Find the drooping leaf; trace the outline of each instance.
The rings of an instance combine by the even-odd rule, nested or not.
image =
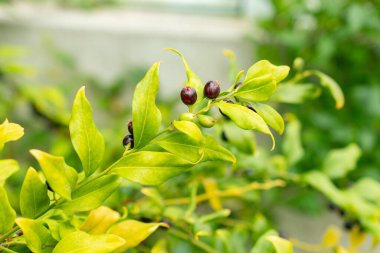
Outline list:
[[[71,194],[76,184],[78,176],[76,170],[66,164],[63,157],[54,156],[39,150],[30,150],[30,152],[36,159],[38,161],[47,181],[53,190],[61,196],[66,199],[71,199]]]
[[[197,94],[197,100],[195,104],[203,100],[204,96],[203,93],[204,85],[201,79],[192,71],[183,55],[178,51],[175,49],[171,48],[167,48],[167,50],[174,52],[180,56],[183,62],[185,68],[188,81],[187,80],[186,86],[190,86],[190,87],[194,88]]]
[[[160,127],[162,118],[160,112],[155,103],[155,101],[159,86],[159,63],[155,63],[148,71],[144,77],[137,85],[133,94],[132,109],[133,128],[134,134],[134,147],[137,148],[142,147],[155,137]]]
[[[90,234],[96,235],[97,234],[102,234],[106,233],[109,228],[116,222],[120,219],[120,214],[117,212],[105,206],[100,206],[99,208],[92,210],[86,219],[81,226],[80,229],[81,230]]]
[[[236,157],[227,149],[221,145],[211,136],[207,135],[206,137],[205,135],[205,154],[203,160],[204,161],[218,161],[218,160],[230,162],[234,164],[235,162],[236,164]]]
[[[16,172],[19,170],[19,166],[17,161],[12,159],[3,159],[5,160],[0,160],[0,186],[2,186],[4,185],[6,180]]]
[[[275,145],[275,141],[273,135],[269,129],[269,128],[263,119],[256,113],[246,107],[236,104],[232,104],[221,101],[216,104],[222,112],[228,116],[236,125],[243,129],[248,130],[257,130],[266,134],[270,136],[273,144],[272,149],[273,149]]]
[[[89,183],[85,184],[81,186],[72,193],[72,200],[68,201],[58,207],[68,211],[86,211],[91,210],[100,206],[119,186],[121,182],[120,178],[116,175],[105,175]]]
[[[310,83],[301,84],[297,83],[298,84],[290,83],[284,83],[278,86],[276,91],[271,98],[271,101],[279,102],[284,103],[296,104],[301,103],[305,101],[314,99],[320,96],[321,92],[321,88],[318,86],[314,84]]]
[[[16,213],[10,205],[7,194],[5,190],[1,185],[0,188],[0,234],[3,234],[7,232],[13,225],[16,217]]]
[[[21,138],[24,134],[24,130],[20,125],[13,123],[9,123],[8,119],[4,119],[6,120],[0,125],[0,152],[3,148],[4,144],[11,141],[15,141]]]
[[[125,240],[124,244],[113,252],[117,253],[121,253],[130,248],[136,247],[139,244],[154,232],[159,226],[168,227],[165,223],[145,223],[134,220],[126,220],[119,223],[110,228],[109,233],[119,236]]]
[[[340,87],[332,78],[325,74],[321,72],[317,71],[313,71],[314,74],[318,77],[319,77],[321,85],[329,90],[330,93],[334,99],[336,103],[336,109],[340,109],[344,106],[345,100],[344,95]]]
[[[31,219],[23,218],[17,218],[16,221],[17,224],[21,229],[23,233],[28,247],[32,252],[37,253],[51,253],[57,242],[51,235],[48,229],[39,221]]]
[[[288,122],[286,126],[286,130],[284,135],[284,139],[282,147],[283,153],[284,153],[289,165],[293,165],[297,163],[304,155],[304,150],[302,145],[301,136],[301,125],[299,121],[294,117],[290,114],[288,117]]]
[[[124,240],[120,237],[115,235],[110,234],[96,235],[90,235],[84,232],[76,231],[67,236],[57,244],[52,253],[107,253],[112,252],[119,247],[124,244]]]
[[[142,151],[130,154],[123,157],[112,166],[112,171],[129,180],[145,185],[158,185],[170,178],[188,170],[193,164],[175,155],[165,152]]]
[[[257,103],[252,103],[253,108],[255,109],[258,114],[262,117],[267,124],[280,134],[282,134],[284,130],[285,126],[284,125],[284,121],[282,117],[275,109],[270,106],[266,104],[255,102]]]
[[[271,235],[266,238],[266,239],[270,241],[273,245],[276,251],[276,253],[291,253],[293,252],[293,248],[291,242],[278,236],[272,235]]]
[[[204,154],[204,147],[203,145],[187,135],[181,132],[174,132],[166,135],[154,142],[169,152],[186,160],[192,163],[196,163],[200,161]]]
[[[197,142],[201,142],[203,138],[202,133],[198,126],[193,122],[189,121],[173,121],[173,126],[179,131],[187,135],[197,141]]]
[[[40,215],[49,207],[50,201],[48,194],[47,188],[46,184],[42,182],[37,173],[34,169],[30,167],[27,172],[26,176],[22,185],[20,195],[20,205],[21,213],[23,217],[30,218],[35,218]]]
[[[104,141],[103,137],[96,127],[93,118],[92,112],[92,108],[90,104],[85,95],[85,87],[82,87],[77,93],[73,104],[72,113],[71,119],[69,124],[71,140],[74,148],[78,155],[82,163],[83,169],[86,176],[91,175],[99,166],[102,160],[104,152]]]
[[[323,171],[332,178],[340,178],[346,176],[347,173],[355,169],[357,162],[361,155],[361,149],[355,144],[353,143],[341,149],[336,149],[329,152],[323,163],[322,168]]]

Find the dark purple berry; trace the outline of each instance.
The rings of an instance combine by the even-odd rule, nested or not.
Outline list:
[[[248,108],[256,113],[258,112],[250,105],[247,105],[247,109]]]
[[[194,88],[187,86],[188,87],[184,87],[181,91],[181,94],[180,92],[182,102],[187,105],[191,105],[195,103],[197,99],[197,94]]]
[[[331,202],[329,202],[328,205],[329,210],[334,211],[339,209],[339,208],[335,203]]]
[[[338,208],[338,210],[337,210],[339,215],[342,217],[346,215],[346,211],[340,208]]]
[[[357,221],[351,220],[349,220],[344,223],[344,228],[349,231],[350,230],[357,224]]]
[[[22,236],[23,235],[23,231],[21,230],[20,230],[15,234],[18,236]]]
[[[132,121],[129,121],[128,124],[128,131],[131,132],[129,133],[133,135],[133,128]]]
[[[214,99],[219,96],[220,90],[220,84],[218,82],[212,81],[208,81],[204,87],[204,96],[210,99]]]
[[[134,140],[133,135],[128,135],[124,137],[123,142],[123,146],[128,146],[126,145],[130,144],[130,148],[133,148],[134,146]]]
[[[242,86],[242,82],[239,82],[235,84],[234,89],[237,89]]]

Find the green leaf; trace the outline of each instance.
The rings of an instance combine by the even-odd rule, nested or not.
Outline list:
[[[204,148],[202,144],[191,138],[187,135],[181,132],[175,132],[168,134],[154,142],[169,152],[186,160],[192,163],[196,163],[200,161],[204,154]]]
[[[198,126],[193,122],[189,121],[173,121],[173,126],[179,131],[187,135],[197,141],[197,142],[201,142],[203,138],[202,133]]]
[[[289,121],[287,124],[282,147],[283,153],[284,153],[289,165],[293,165],[297,163],[304,155],[304,150],[302,146],[301,135],[301,125],[300,123],[295,117],[289,116]]]
[[[256,243],[251,250],[250,253],[275,253],[275,249],[272,243],[267,240],[268,237],[271,236],[277,236],[278,234],[277,232],[273,230],[270,230],[265,233],[258,239]]]
[[[323,171],[332,178],[341,178],[345,176],[349,172],[355,169],[357,162],[361,155],[361,149],[355,144],[353,143],[341,149],[336,149],[329,152],[323,163],[322,168]]]
[[[21,138],[24,134],[24,130],[20,125],[13,123],[9,123],[9,122],[6,118],[5,120],[0,126],[0,152],[3,148],[4,144],[11,141],[15,141]]]
[[[187,80],[186,86],[188,86],[192,87],[196,90],[197,96],[197,100],[195,104],[191,106],[193,106],[201,101],[204,97],[203,93],[204,85],[201,79],[192,71],[183,55],[178,51],[175,49],[171,48],[167,48],[167,50],[169,50],[179,55],[181,58],[183,62],[185,68],[188,81]]]
[[[175,155],[165,152],[142,151],[130,154],[123,157],[112,166],[112,171],[129,180],[145,185],[157,185],[162,183],[168,179],[184,172],[194,165],[193,164]]]
[[[242,86],[239,87],[234,95],[236,97],[239,99],[242,99],[250,101],[263,101],[268,100],[271,95],[273,94],[276,89],[276,83],[274,78],[271,74],[267,74],[267,75],[260,77],[255,78],[247,81],[244,81]]]
[[[7,194],[5,190],[1,185],[0,188],[0,234],[3,234],[7,232],[13,226],[15,218],[16,218],[16,213],[10,205],[9,202]]]
[[[265,238],[270,241],[273,245],[276,251],[276,253],[292,253],[293,251],[291,242],[282,238],[278,236],[272,235],[269,236]]]
[[[114,252],[119,253],[126,251],[127,249],[135,247],[152,234],[155,230],[161,226],[168,227],[165,223],[145,223],[134,220],[126,220],[119,223],[110,228],[109,233],[114,234],[121,237],[125,240],[125,243]]]
[[[27,172],[26,176],[22,185],[20,195],[20,205],[21,213],[23,217],[30,218],[35,218],[40,215],[49,207],[50,201],[48,194],[47,188],[46,184],[42,182],[37,173],[34,169],[30,167]]]
[[[269,74],[272,76],[275,81],[276,85],[277,84],[287,77],[288,74],[290,69],[288,66],[277,66],[270,63],[269,61],[265,60],[261,60],[256,63],[249,68],[246,75],[243,85],[250,82],[254,79],[257,78],[262,77]]]
[[[204,161],[220,161],[218,160],[230,162],[234,164],[236,163],[236,158],[229,150],[225,148],[221,145],[211,136],[206,136],[205,139],[205,154],[203,160]]]
[[[86,176],[91,175],[99,166],[102,160],[104,152],[104,141],[103,137],[96,127],[93,119],[92,112],[92,108],[90,104],[85,95],[85,87],[81,87],[77,93],[73,104],[72,113],[71,119],[69,124],[71,140],[74,148],[78,155],[82,163],[83,169]]]
[[[282,134],[284,130],[284,121],[282,117],[275,109],[268,105],[261,103],[253,103],[252,105],[253,107],[256,111],[264,120],[267,124],[280,134]]]
[[[371,178],[363,178],[356,182],[350,190],[357,192],[362,198],[374,203],[379,206],[380,206],[380,183]]]
[[[99,208],[92,210],[86,219],[83,223],[80,228],[81,231],[87,232],[87,233],[96,235],[97,234],[102,234],[106,233],[109,228],[116,222],[120,219],[120,214],[117,212],[105,206],[100,206]]]
[[[337,109],[341,109],[344,105],[345,101],[344,95],[340,87],[332,78],[325,74],[321,72],[317,71],[312,71],[312,73],[319,77],[321,85],[329,90],[330,93],[334,99],[336,103],[336,107]]]
[[[0,186],[2,186],[4,185],[6,180],[16,172],[19,170],[19,166],[17,161],[12,159],[3,159],[5,160],[0,160]]]
[[[134,136],[134,147],[137,148],[142,147],[155,137],[160,127],[162,118],[160,112],[155,103],[155,101],[159,86],[159,63],[155,63],[148,71],[142,80],[138,83],[136,87],[133,95],[132,108],[133,126]]]
[[[38,161],[47,181],[53,190],[61,196],[66,199],[70,200],[72,191],[75,187],[77,180],[77,173],[75,169],[71,167],[66,164],[63,157],[54,156],[39,150],[30,150],[30,152],[36,159]]]
[[[110,234],[98,235],[90,235],[84,232],[78,231],[72,233],[67,236],[57,244],[53,251],[53,253],[98,253],[107,253],[112,252],[119,247],[124,244],[124,240],[118,236]]]
[[[276,91],[271,98],[271,101],[294,104],[302,103],[307,100],[311,100],[316,98],[320,96],[321,92],[321,88],[314,84],[308,83],[302,84],[296,83],[298,84],[288,83],[284,83],[278,86]]]
[[[15,220],[17,224],[21,229],[23,233],[28,247],[32,252],[37,253],[51,253],[56,243],[55,239],[51,235],[48,229],[39,221],[34,220],[25,218],[19,218]]]
[[[273,145],[271,146],[273,150],[275,146],[275,141],[273,135],[269,129],[269,128],[263,119],[256,113],[246,107],[240,105],[227,103],[222,101],[216,104],[222,112],[228,116],[236,125],[243,129],[248,130],[257,130],[266,134],[270,136],[272,140]]]
[[[107,175],[99,178],[89,183],[85,184],[77,189],[72,193],[72,200],[64,203],[59,206],[61,208],[68,211],[86,211],[91,210],[100,206],[119,186],[121,182],[120,178],[116,175]]]

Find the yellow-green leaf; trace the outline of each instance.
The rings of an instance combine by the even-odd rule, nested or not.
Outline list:
[[[92,210],[82,225],[81,224],[80,230],[81,230],[90,234],[96,235],[97,234],[102,234],[106,233],[109,228],[116,222],[120,219],[120,214],[117,212],[105,206],[100,206],[99,208]]]
[[[152,234],[155,230],[161,226],[168,227],[165,223],[145,223],[134,220],[127,220],[117,224],[110,228],[109,233],[114,234],[121,237],[125,240],[125,243],[114,252],[115,253],[123,252],[128,249],[135,247]]]
[[[133,94],[132,107],[133,133],[134,131],[134,147],[137,148],[142,147],[155,137],[160,127],[162,118],[159,110],[155,103],[156,97],[158,92],[159,84],[159,69],[160,63],[155,63],[148,71],[144,77],[137,85]]]
[[[201,142],[203,138],[202,133],[198,126],[193,122],[189,121],[174,121],[173,124],[176,129],[181,132],[187,135],[195,140],[199,142]]]
[[[187,171],[193,164],[175,155],[165,152],[143,151],[138,152],[127,155],[118,160],[112,167],[112,171],[129,180],[145,185],[157,185],[162,183],[172,177]]]
[[[297,163],[304,155],[304,150],[302,145],[301,134],[301,125],[299,121],[292,115],[288,114],[287,117],[288,118],[288,122],[286,126],[286,130],[284,135],[284,139],[282,147],[283,153],[284,153],[289,165],[293,165]]]
[[[110,234],[96,235],[90,235],[84,232],[77,231],[68,235],[57,244],[52,253],[108,253],[112,252],[119,247],[124,244],[124,240],[120,237],[115,235]]]
[[[277,90],[276,91],[271,98],[271,100],[276,102],[296,104],[301,103],[307,100],[311,100],[316,98],[320,96],[321,92],[321,88],[318,86],[314,84],[310,83],[284,83],[282,84],[277,86]]]
[[[249,68],[248,70],[244,81],[243,84],[248,83],[253,79],[264,76],[268,74],[270,74],[274,79],[276,83],[277,84],[287,77],[288,74],[290,69],[288,66],[283,65],[279,66],[273,65],[273,64],[266,60],[261,60],[256,63]]]
[[[85,95],[85,87],[81,87],[77,93],[73,104],[72,111],[71,119],[69,124],[71,140],[74,148],[78,155],[82,163],[83,169],[86,176],[88,176],[95,172],[100,165],[103,157],[104,151],[104,141],[103,137],[96,127],[93,118],[92,112],[92,108],[90,104]]]
[[[16,218],[16,213],[10,205],[7,194],[5,190],[1,185],[0,187],[0,234],[4,234],[6,232],[13,226],[15,218]]]
[[[66,199],[71,199],[71,194],[76,185],[77,179],[77,173],[75,169],[71,167],[66,164],[63,157],[54,156],[39,150],[30,150],[30,153],[35,157],[39,164],[44,174],[46,179],[53,190],[61,196]]]
[[[23,217],[30,218],[35,218],[40,215],[49,207],[50,201],[48,194],[47,188],[46,184],[41,181],[38,174],[34,169],[30,167],[27,172],[26,176],[22,185],[20,195],[20,205],[21,213]]]
[[[287,240],[280,237],[273,235],[271,235],[266,238],[266,239],[272,243],[276,251],[276,253],[291,253],[293,252],[293,248],[291,242]]]
[[[12,159],[3,159],[5,160],[0,160],[0,186],[3,186],[6,180],[16,172],[19,170],[19,166],[17,161]]]
[[[40,221],[24,218],[19,218],[15,220],[17,224],[21,229],[24,235],[28,248],[34,253],[51,253],[56,243],[55,239],[51,235],[49,231]]]
[[[266,104],[256,102],[256,103],[251,104],[256,111],[264,120],[267,124],[280,134],[282,134],[284,130],[285,126],[284,125],[284,121],[282,117],[275,109],[270,106]]]
[[[236,157],[227,149],[221,145],[211,136],[206,135],[205,140],[205,154],[203,160],[204,161],[225,161],[233,163],[236,163]]]
[[[3,148],[4,144],[8,142],[17,140],[21,138],[24,134],[24,130],[20,125],[13,123],[9,123],[9,122],[6,118],[5,120],[0,126],[0,152]]]
[[[322,86],[328,89],[334,99],[336,103],[336,109],[340,109],[344,106],[345,100],[343,92],[338,84],[332,78],[325,74],[321,72],[317,71],[313,71],[313,72],[316,76],[320,78],[320,82]]]
[[[272,140],[273,145],[272,146],[272,150],[275,145],[275,141],[273,135],[264,120],[256,113],[246,107],[236,104],[232,104],[221,101],[216,104],[222,112],[228,116],[236,125],[243,129],[248,130],[257,130],[266,134],[270,136]]]

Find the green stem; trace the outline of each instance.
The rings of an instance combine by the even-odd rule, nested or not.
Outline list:
[[[0,246],[0,250],[6,252],[12,253],[16,253],[18,252],[14,251],[2,246]]]
[[[15,227],[11,230],[3,235],[0,239],[0,243],[4,241],[10,236],[17,232],[19,229],[19,227],[17,226]]]
[[[215,250],[208,245],[199,240],[195,240],[194,238],[179,230],[174,228],[170,228],[168,232],[174,236],[176,236],[176,237],[184,240],[185,241],[189,241],[195,246],[199,248],[208,253],[217,253]]]

